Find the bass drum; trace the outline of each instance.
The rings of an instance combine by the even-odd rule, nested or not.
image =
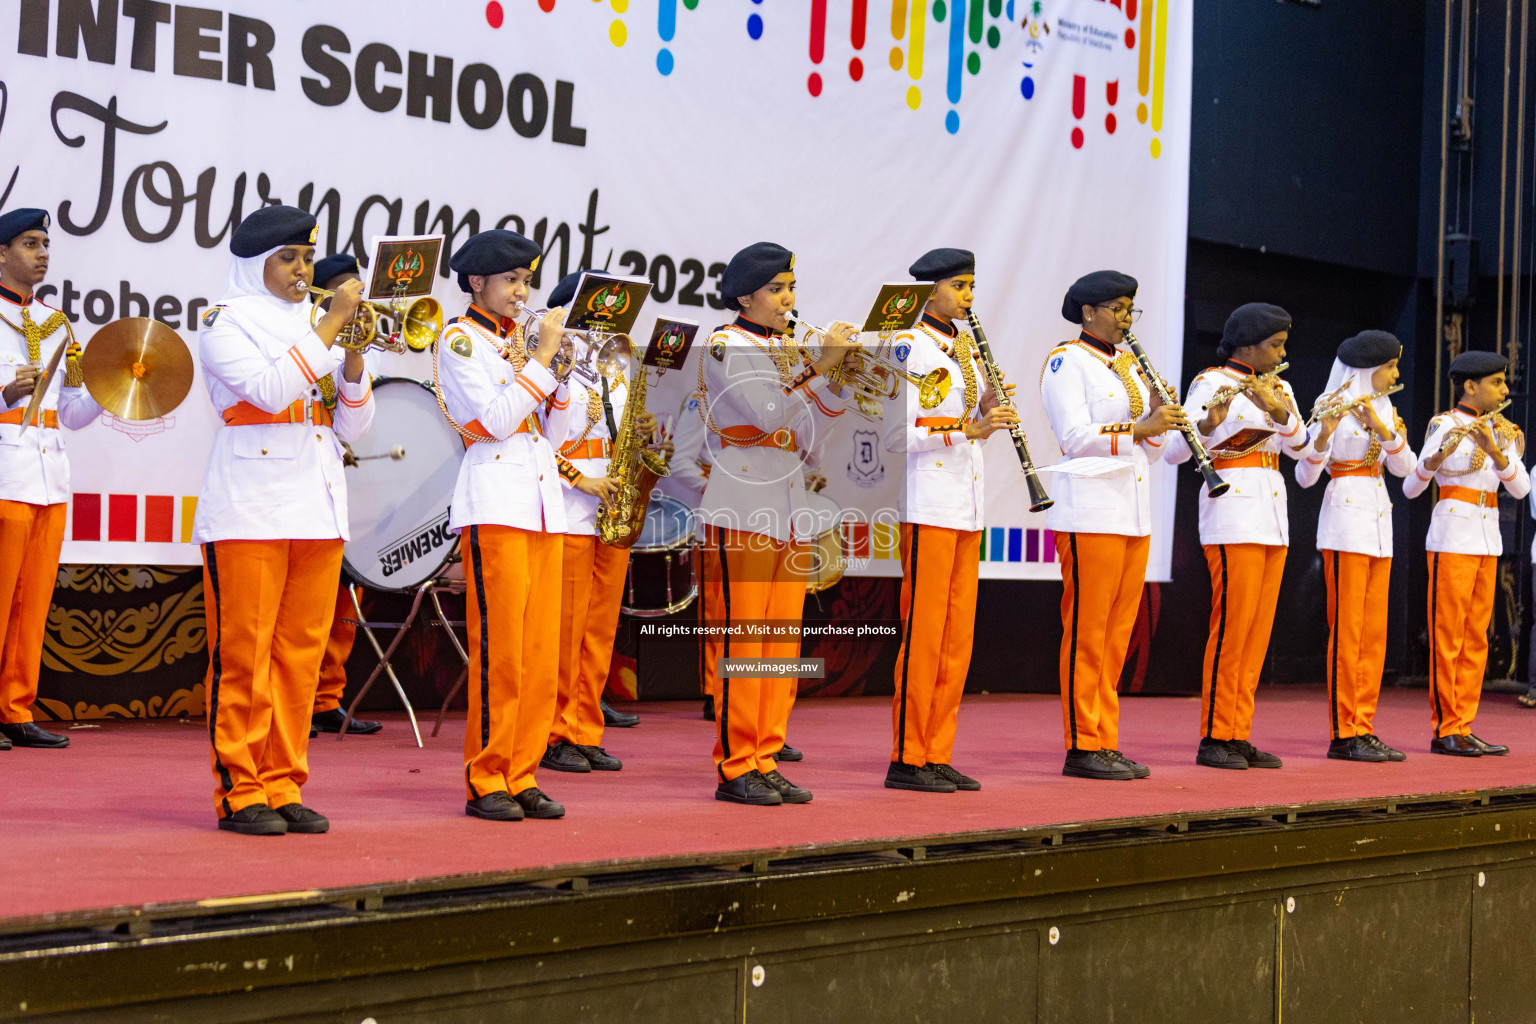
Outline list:
[[[448,515],[464,450],[460,437],[445,420],[431,386],[412,379],[380,378],[373,383],[374,417],[370,430],[352,447],[356,464],[346,467],[351,540],[344,546],[343,568],[348,576],[363,586],[384,591],[409,591],[440,575],[458,551],[458,537],[448,531]]]
[[[696,543],[691,513],[686,505],[672,497],[653,492],[640,535],[632,549],[620,611],[633,617],[647,618],[671,615],[686,609],[698,596],[699,584],[696,557]]]
[[[842,525],[839,520],[842,510],[834,500],[820,492],[806,494],[807,503],[815,518],[812,539],[808,542],[810,554],[806,585],[808,594],[816,594],[837,584],[844,575],[847,562]]]

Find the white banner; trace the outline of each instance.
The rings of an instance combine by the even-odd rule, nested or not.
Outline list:
[[[811,324],[863,316],[882,281],[900,280],[917,254],[945,244],[977,252],[977,307],[999,361],[1018,384],[1024,423],[1042,465],[1059,454],[1034,390],[1045,352],[1074,331],[1058,316],[1064,288],[1083,272],[1112,266],[1140,278],[1138,333],[1167,379],[1179,379],[1186,224],[1192,16],[1189,4],[1166,0],[800,0],[513,0],[504,4],[270,0],[206,7],[77,0],[17,0],[14,55],[4,62],[0,133],[0,207],[41,206],[53,212],[52,264],[40,297],[74,316],[81,336],[122,315],[152,315],[175,327],[195,352],[201,315],[223,290],[231,224],[263,202],[289,202],[318,212],[321,252],[363,248],[375,233],[443,232],[450,250],[476,229],[511,226],[546,246],[539,291],[580,265],[648,275],[657,287],[640,329],[659,313],[724,323],[717,290],[724,263],[740,246],[766,238],[795,250],[801,312]],[[165,421],[126,423],[108,417],[68,439],[75,489],[63,556],[67,562],[197,564],[190,525],[215,419],[200,378],[186,402]],[[1013,448],[1001,437],[989,444],[985,577],[1054,578],[1059,574],[1042,516],[1030,514]],[[902,460],[866,444],[871,425],[850,415],[822,459],[832,498],[862,506],[901,477]],[[1168,578],[1174,471],[1156,475],[1157,521],[1148,577]],[[865,533],[854,572],[899,573],[891,534]],[[675,410],[695,379],[691,369],[669,374],[652,391],[657,412]],[[384,371],[427,379],[429,356],[386,357]],[[444,268],[436,292],[453,314],[466,302]]]

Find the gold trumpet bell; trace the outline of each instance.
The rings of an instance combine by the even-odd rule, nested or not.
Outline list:
[[[925,409],[935,408],[946,398],[953,383],[946,368],[941,367],[933,370],[917,382],[920,406]]]
[[[443,327],[443,310],[439,301],[430,296],[425,296],[415,300],[406,308],[402,317],[400,332],[407,347],[414,352],[428,351],[440,335]]]

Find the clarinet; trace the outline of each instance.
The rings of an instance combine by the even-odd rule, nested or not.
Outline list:
[[[1021,424],[1016,423],[1008,430],[1023,470],[1030,496],[1030,512],[1039,512],[1051,507],[1054,503],[1047,493],[1039,477],[1028,447],[1027,439]],[[1005,389],[1002,373],[994,360],[984,332],[973,309],[969,314],[969,321],[973,337],[982,361],[982,369],[990,388],[997,397],[999,402],[1011,408],[1015,406]]]
[[[1217,474],[1211,457],[1201,441],[1193,423],[1180,428],[1203,476],[1210,497],[1218,497],[1229,491],[1230,485]],[[1151,388],[1157,393],[1163,404],[1174,405],[1177,401],[1157,373],[1144,349],[1132,333],[1126,331],[1125,340],[1138,362]]]

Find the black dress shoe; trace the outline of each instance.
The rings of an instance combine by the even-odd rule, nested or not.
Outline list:
[[[774,755],[774,761],[798,762],[803,760],[803,752],[786,744]]]
[[[626,728],[633,727],[639,724],[640,716],[635,714],[620,712],[609,706],[605,700],[600,699],[600,707],[604,723],[606,727]]]
[[[0,735],[0,751],[12,749],[13,745],[9,739],[2,735]]]
[[[1480,757],[1484,752],[1472,743],[1469,736],[1456,734],[1452,734],[1444,737],[1436,737],[1431,740],[1430,753],[1464,757]]]
[[[1150,777],[1151,772],[1149,768],[1130,759],[1117,750],[1107,749],[1099,751],[1102,757],[1131,771],[1134,778],[1139,779]]]
[[[703,700],[702,716],[704,720],[712,722],[716,720],[714,703],[711,697],[706,696]]]
[[[962,791],[977,791],[981,790],[981,784],[975,779],[965,775],[946,763],[935,763],[929,762],[924,767],[943,780],[953,783],[956,789]]]
[[[245,835],[272,836],[285,834],[288,830],[287,822],[267,805],[263,803],[252,804],[218,820],[218,829]]]
[[[588,773],[593,767],[578,747],[565,741],[561,741],[547,748],[540,762],[540,767],[562,772],[577,773]]]
[[[531,787],[514,795],[514,799],[529,819],[555,819],[562,818],[566,812],[564,806],[549,797],[536,787]]]
[[[939,793],[954,793],[958,787],[954,782],[944,779],[934,771],[931,765],[915,766],[900,762],[893,762],[889,765],[884,784],[886,788],[909,791]]]
[[[784,804],[801,804],[811,802],[813,794],[807,789],[796,786],[775,769],[766,773],[762,773],[762,778],[779,793]]]
[[[51,748],[63,748],[70,745],[69,737],[48,732],[32,722],[24,723],[0,723],[0,733],[16,747]]]
[[[1102,752],[1073,749],[1067,752],[1062,772],[1063,776],[1102,780],[1118,780],[1129,781],[1135,777],[1131,770],[1103,756]]]
[[[1246,740],[1233,740],[1228,743],[1229,747],[1245,759],[1249,768],[1281,768],[1284,764],[1279,757],[1259,750],[1250,742]]]
[[[775,806],[784,803],[782,795],[761,773],[754,770],[736,778],[719,784],[715,792],[715,799],[742,804],[768,806]]]
[[[1374,734],[1367,734],[1363,739],[1375,749],[1385,754],[1388,762],[1401,762],[1407,759],[1406,753],[1391,747]]]
[[[1335,739],[1330,741],[1327,754],[1327,758],[1351,761],[1382,763],[1388,760],[1387,754],[1371,745],[1365,736],[1354,736]]]
[[[599,746],[581,745],[573,745],[575,750],[586,760],[592,771],[620,771],[623,766],[621,760],[607,753],[605,749]]]
[[[1485,756],[1500,756],[1509,753],[1509,746],[1500,744],[1490,744],[1473,734],[1467,734],[1466,738]]]
[[[313,714],[311,725],[313,735],[315,730],[332,734],[340,733],[346,713],[338,707],[324,712]],[[384,726],[381,722],[360,720],[354,718],[348,724],[347,735],[368,735],[380,732]]]
[[[523,808],[505,791],[496,791],[473,800],[467,801],[465,807],[465,815],[493,821],[515,821],[522,820],[524,816]]]
[[[1228,741],[1219,740],[1208,737],[1202,737],[1199,743],[1196,760],[1197,765],[1222,769],[1245,770],[1249,767],[1249,761],[1238,751],[1233,749]]]
[[[274,811],[287,823],[287,831],[291,833],[318,834],[328,832],[329,822],[327,818],[302,804],[295,802],[278,807]]]

